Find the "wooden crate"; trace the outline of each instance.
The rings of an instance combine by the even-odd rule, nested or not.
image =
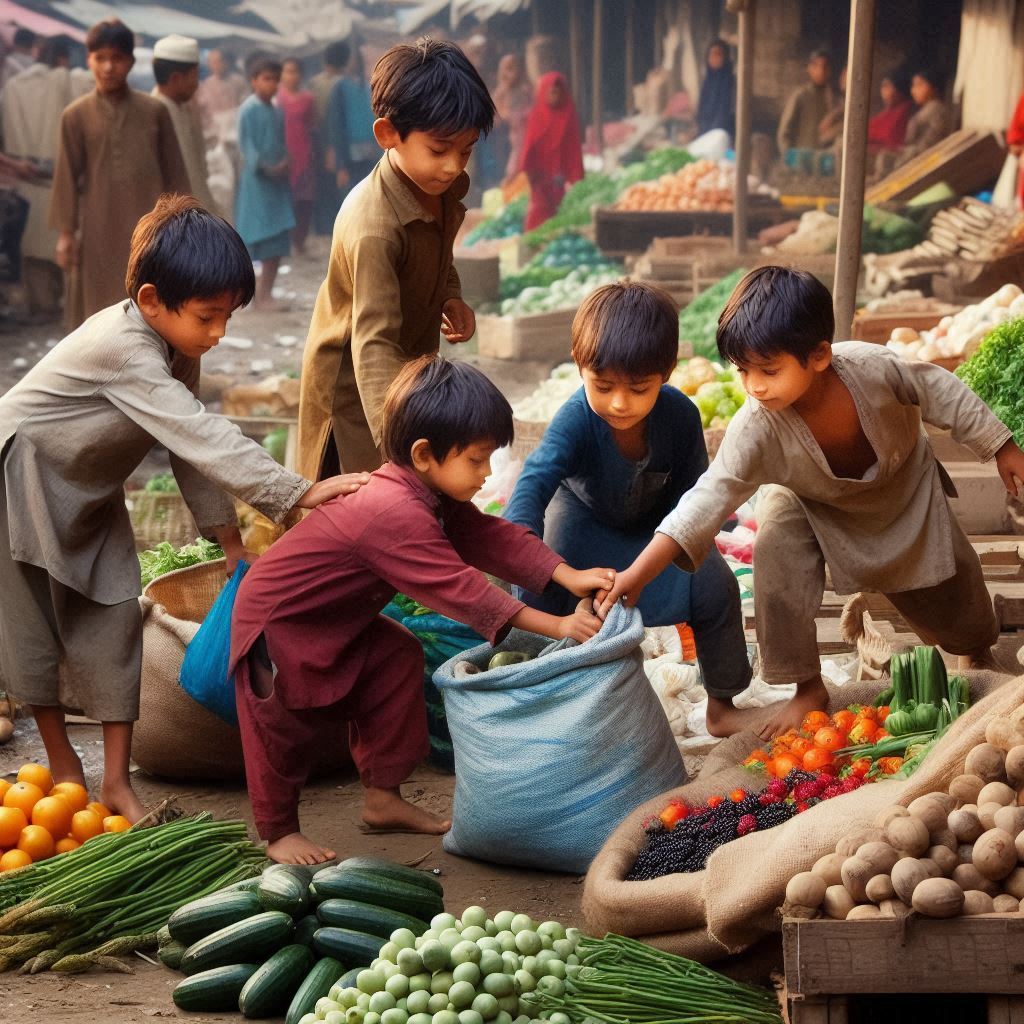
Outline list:
[[[500,259],[498,253],[478,252],[473,248],[458,250],[454,257],[454,263],[461,282],[463,298],[471,305],[498,302],[500,297]]]
[[[688,304],[698,294],[718,281],[722,276],[749,262],[749,254],[736,253],[729,238],[719,236],[699,235],[693,236],[655,238],[644,254],[636,258],[631,269],[632,276],[661,288],[670,294],[675,302],[681,306]]]
[[[918,918],[847,921],[785,919],[783,923],[783,950],[791,1024],[847,1024],[849,996],[897,994],[980,994],[988,997],[988,1024],[1024,1024],[1024,915],[990,915],[939,920]]]
[[[944,316],[957,314],[963,307],[951,304],[942,304],[939,308],[925,312],[902,312],[896,311],[872,313],[861,310],[854,315],[852,338],[858,340],[885,345],[895,328],[908,327],[920,332],[934,328]]]
[[[519,316],[481,315],[477,317],[477,336],[479,353],[482,357],[558,363],[571,359],[571,327],[576,308]]]

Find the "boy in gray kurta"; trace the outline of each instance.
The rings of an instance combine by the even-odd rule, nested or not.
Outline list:
[[[124,501],[124,482],[156,442],[167,448],[177,482],[202,535],[217,539],[224,547],[229,572],[244,554],[231,493],[278,522],[296,505],[309,508],[360,483],[338,478],[315,485],[285,469],[227,419],[207,413],[195,397],[201,355],[219,342],[233,310],[253,298],[253,268],[243,242],[226,223],[202,210],[194,198],[165,196],[135,229],[126,285],[131,298],[98,312],[60,343],[0,400],[0,677],[13,696],[32,707],[55,779],[84,783],[82,766],[64,729],[64,708],[77,708],[103,723],[105,760],[102,800],[113,811],[137,821],[143,810],[131,788],[128,772],[132,723],[138,717],[141,653],[140,578],[131,525]]]
[[[650,544],[617,580],[604,605],[625,594],[632,605],[645,585],[672,562],[691,571],[705,558],[724,519],[763,485],[769,485],[757,503],[758,532],[755,547],[755,613],[765,682],[798,684],[796,696],[761,733],[766,736],[799,724],[806,711],[825,706],[814,622],[823,594],[827,562],[836,592],[875,591],[885,594],[924,641],[979,661],[985,659],[999,631],[977,556],[952,513],[947,500],[956,490],[929,447],[921,422],[948,429],[983,461],[995,458],[1002,479],[1012,493],[1024,475],[1024,456],[1006,427],[955,376],[928,362],[905,363],[886,348],[857,342],[829,343],[834,327],[831,296],[812,275],[767,266],[749,273],[734,291],[718,324],[719,352],[738,367],[750,400],[733,419],[714,463],[662,523]]]

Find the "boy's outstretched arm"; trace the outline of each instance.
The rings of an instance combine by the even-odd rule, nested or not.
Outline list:
[[[607,615],[609,610],[621,596],[628,607],[635,606],[644,588],[659,575],[683,553],[683,548],[666,534],[656,533],[651,541],[637,557],[629,568],[617,574],[612,586],[600,597],[595,600],[595,608],[602,621]]]
[[[995,455],[995,462],[1002,480],[1008,492],[1015,497],[1021,498],[1020,488],[1024,483],[1024,451],[1011,439],[1005,442]]]
[[[583,599],[574,613],[566,616],[556,616],[527,607],[523,608],[509,620],[509,625],[520,629],[556,639],[570,638],[582,643],[596,635],[601,626],[601,620],[589,610],[590,600]]]

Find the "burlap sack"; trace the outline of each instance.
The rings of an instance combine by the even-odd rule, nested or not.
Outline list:
[[[825,802],[769,831],[752,833],[716,849],[703,872],[668,875],[650,882],[624,881],[646,839],[640,823],[661,811],[672,796],[699,803],[714,793],[724,793],[737,786],[750,786],[751,776],[737,765],[758,742],[751,732],[734,736],[716,748],[696,782],[647,802],[626,818],[609,838],[586,875],[582,904],[588,933],[613,931],[629,935],[671,952],[708,963],[741,952],[781,927],[778,912],[789,879],[834,849],[840,838],[854,826],[869,825],[879,810],[892,803],[907,804],[919,795],[944,789],[962,769],[967,752],[984,738],[985,724],[993,714],[1004,714],[1024,702],[1024,680],[988,672],[969,673],[974,706],[957,720],[916,773],[907,781],[887,780]],[[847,685],[837,706],[860,700]],[[877,693],[878,682],[866,686]]]
[[[239,732],[193,700],[180,686],[178,678],[185,651],[226,580],[224,559],[170,572],[149,584],[140,600],[143,618],[143,654],[139,720],[133,732],[132,758],[139,767],[153,775],[178,780],[216,780],[245,781],[244,765]],[[346,743],[332,743],[322,748],[313,774],[331,775],[352,763]]]

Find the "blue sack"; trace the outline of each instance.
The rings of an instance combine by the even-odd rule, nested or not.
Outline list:
[[[434,682],[442,691],[454,747],[456,783],[452,827],[442,840],[445,851],[499,863],[583,873],[615,827],[640,804],[687,781],[682,759],[659,700],[646,677],[639,648],[644,632],[640,612],[615,604],[597,635],[583,645],[571,640],[556,641],[514,629],[495,649],[486,643],[450,660],[435,673]],[[490,658],[499,650],[530,653],[531,661],[486,670]],[[467,674],[465,662],[481,670]]]
[[[247,563],[240,562],[214,602],[196,634],[187,646],[179,675],[179,682],[187,694],[198,703],[232,726],[238,727],[234,679],[228,675],[231,641],[231,624],[233,607],[239,586],[249,567]]]

